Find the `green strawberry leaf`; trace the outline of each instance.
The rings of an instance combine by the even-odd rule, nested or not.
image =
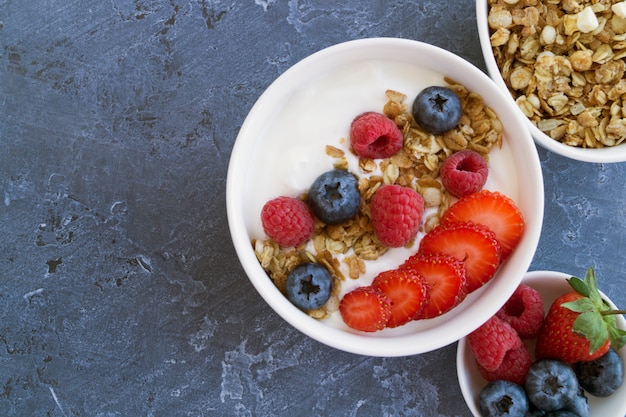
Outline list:
[[[590,355],[598,349],[609,339],[611,344],[616,350],[626,345],[626,331],[617,327],[616,315],[621,314],[626,314],[625,310],[612,309],[608,302],[603,300],[598,289],[595,273],[591,266],[586,272],[584,280],[576,277],[572,277],[567,280],[571,287],[576,291],[583,296],[583,298],[560,305],[578,314],[573,324],[572,331],[590,341]]]
[[[589,290],[589,294],[588,296],[596,305],[601,306],[605,304],[601,297],[597,286],[597,282],[596,278],[595,273],[591,266],[586,272],[584,280]]]
[[[609,329],[609,339],[612,347],[617,350],[621,349],[626,343],[626,331],[622,329],[615,327],[609,326],[608,331]]]
[[[588,298],[582,298],[577,300],[568,302],[561,304],[561,306],[575,312],[581,313],[586,312],[590,312],[594,311],[596,307],[594,303]]]
[[[615,314],[607,314],[602,316],[604,320],[607,324],[609,333],[609,338],[611,346],[618,350],[626,344],[626,330],[621,329],[617,327],[617,318]],[[616,310],[612,310],[611,312],[617,312]]]
[[[585,337],[590,343],[590,349],[589,353],[591,354],[598,350],[606,341],[609,337],[609,327],[599,312],[595,311],[587,311],[580,314],[575,320],[573,324],[572,330],[579,335]]]
[[[575,277],[572,277],[568,279],[567,280],[569,284],[575,291],[584,296],[587,297],[589,296],[589,289],[585,281],[584,281],[579,278]]]

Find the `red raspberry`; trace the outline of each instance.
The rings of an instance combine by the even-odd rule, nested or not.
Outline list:
[[[383,114],[374,112],[366,112],[356,117],[352,122],[350,132],[350,139],[353,150],[359,157],[373,159],[389,157],[399,152],[403,146],[403,134],[394,121]]]
[[[486,182],[488,174],[488,167],[484,158],[479,154],[469,149],[465,149],[455,153],[448,157],[443,163],[440,170],[441,180],[446,189],[454,196],[459,198],[481,190]]]
[[[416,236],[420,226],[424,208],[424,201],[420,194],[410,188],[393,184],[395,185],[385,185],[381,187],[376,191],[371,200],[371,219],[374,231],[379,240],[383,245],[391,247],[399,247],[403,246]]]
[[[296,198],[281,196],[266,202],[261,213],[262,226],[267,236],[283,247],[297,246],[304,242],[311,237],[315,227],[315,219],[308,207],[303,201]]]
[[[494,371],[501,365],[508,351],[522,347],[522,342],[516,331],[506,322],[496,316],[492,316],[491,318],[477,329],[468,335],[468,342],[471,350],[478,364],[488,371]]]
[[[530,353],[526,345],[522,344],[522,346],[518,348],[509,350],[506,354],[502,362],[499,367],[492,371],[487,370],[478,363],[478,369],[480,373],[487,381],[506,380],[523,386],[524,385],[527,373],[533,363]]]
[[[544,317],[544,306],[542,298],[538,291],[524,284],[520,284],[513,294],[500,310],[495,314],[501,319],[507,322],[517,331],[521,338],[530,339],[536,337],[543,323]]]

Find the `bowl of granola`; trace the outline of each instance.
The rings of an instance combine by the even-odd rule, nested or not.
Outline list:
[[[477,23],[481,46],[488,72],[499,88],[510,96],[527,119],[527,124],[536,143],[551,151],[569,158],[586,162],[607,163],[626,161],[626,122],[622,98],[626,92],[625,66],[626,48],[626,2],[568,1],[508,0],[477,0],[476,5]]]
[[[531,263],[538,243],[543,217],[543,181],[537,150],[524,121],[511,102],[486,74],[460,57],[431,45],[406,39],[376,38],[352,41],[328,47],[300,61],[275,80],[257,100],[242,125],[231,154],[227,178],[227,212],[232,241],[247,277],[265,302],[290,325],[323,344],[355,354],[386,357],[411,355],[427,352],[455,342],[485,322],[512,293]],[[414,265],[399,274],[400,267],[421,252],[422,241],[429,240],[431,252],[446,252],[434,249],[443,239],[425,239],[433,230],[444,230],[454,243],[447,246],[464,251],[472,249],[473,268],[489,274],[488,279],[474,277],[472,291],[468,290],[469,255],[440,254],[450,259],[433,261],[440,253],[427,256],[435,269],[446,268],[446,281],[455,293],[431,291],[432,283],[418,277],[399,279],[385,275],[418,274]],[[472,223],[467,210],[449,210],[464,198],[451,195],[452,184],[444,187],[440,173],[448,169],[452,174],[482,175],[481,190],[472,192],[483,207],[479,212],[503,219],[500,229],[515,237],[513,246],[486,225]],[[443,133],[431,133],[416,125],[413,109],[421,92],[434,94],[433,109],[442,107],[459,118],[454,127]],[[406,298],[419,301],[402,321],[397,317],[399,302],[392,301],[390,293],[407,295],[408,287],[399,288],[398,281],[419,288]],[[393,213],[398,207],[418,219],[409,225],[409,216],[387,222],[390,229],[380,232],[377,213]],[[367,124],[361,140],[375,130],[375,141],[358,143],[351,137],[361,123]],[[338,211],[333,204],[314,204],[316,197],[341,195]],[[370,291],[381,302],[366,304],[376,298],[356,297]],[[426,311],[426,302],[437,312],[417,318]],[[455,162],[457,169],[441,168],[448,161]],[[389,235],[396,225],[402,240]],[[375,152],[359,157],[362,147]],[[445,295],[448,307],[437,307]],[[444,216],[454,227],[443,228]],[[359,199],[356,205],[348,203],[351,198]],[[430,121],[436,128],[442,121]]]

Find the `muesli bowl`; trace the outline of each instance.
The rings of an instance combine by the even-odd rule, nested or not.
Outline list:
[[[605,2],[579,1],[574,10],[564,11],[562,3],[539,1],[528,7],[524,6],[535,2],[498,0],[476,0],[476,10],[479,38],[487,70],[498,87],[516,104],[537,144],[550,151],[575,160],[598,163],[626,162],[626,120],[622,111],[623,88],[626,92],[626,81],[623,76],[626,51],[620,46],[626,38],[626,20],[613,12]],[[626,16],[626,2],[623,9]]]
[[[460,387],[465,400],[474,417],[481,417],[478,398],[481,390],[489,383],[481,375],[466,338],[459,340],[457,351],[457,374]],[[573,291],[566,280],[572,276],[562,272],[550,271],[530,271],[524,277],[522,282],[538,291],[542,298],[544,305],[545,314],[554,300],[563,294]],[[626,413],[626,384],[622,384],[618,390],[608,397],[603,398],[587,395],[590,408],[590,417],[623,417]],[[626,321],[621,314],[615,317],[619,328],[626,329]],[[626,347],[622,347],[618,352],[626,363]],[[618,309],[602,292],[601,295],[613,309]],[[528,339],[527,343],[531,351],[533,351],[534,341]]]
[[[388,38],[374,38],[348,42],[329,47],[304,59],[282,74],[260,97],[243,123],[231,155],[227,180],[227,213],[233,243],[242,266],[255,289],[277,314],[301,332],[326,345],[355,354],[385,357],[412,355],[430,351],[453,343],[482,324],[507,300],[519,283],[533,258],[542,226],[544,197],[541,168],[535,146],[522,118],[507,98],[484,73],[460,57],[434,46],[411,40]],[[501,147],[494,148],[489,155],[490,171],[485,188],[504,193],[516,202],[525,219],[525,232],[518,246],[489,283],[473,293],[451,311],[435,319],[415,321],[399,327],[371,333],[354,331],[345,325],[336,310],[322,320],[313,318],[293,305],[276,286],[261,266],[252,241],[265,238],[260,217],[261,210],[266,201],[281,195],[297,196],[306,191],[317,176],[333,167],[333,159],[324,153],[327,145],[348,147],[345,142],[351,119],[365,111],[382,109],[386,101],[385,90],[392,89],[413,97],[428,85],[444,84],[444,75],[483,97],[486,105],[495,109],[504,129]],[[345,292],[357,286],[369,284],[378,272],[397,267],[415,248],[393,248],[378,260],[366,262],[366,272],[357,279],[346,278],[341,284],[341,291]]]

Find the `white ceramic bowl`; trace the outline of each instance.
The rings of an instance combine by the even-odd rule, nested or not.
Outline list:
[[[481,417],[478,401],[478,395],[487,382],[480,374],[466,338],[462,338],[458,343],[457,358],[457,374],[461,390],[468,406],[474,416]],[[554,300],[563,294],[572,290],[566,280],[572,276],[561,272],[545,271],[533,271],[526,274],[522,282],[536,289],[541,295],[544,302],[544,309],[546,313]],[[612,396],[605,398],[599,398],[588,395],[590,407],[590,417],[624,417],[626,413],[626,382]],[[617,319],[619,328],[626,329],[626,320],[620,315]],[[619,350],[620,355],[626,363],[626,346]],[[601,292],[602,297],[609,302],[613,309],[617,307]],[[532,342],[528,346],[532,348]]]
[[[488,319],[510,296],[527,270],[533,257],[541,231],[544,201],[542,174],[536,148],[521,118],[511,103],[484,73],[464,60],[442,49],[416,41],[387,38],[374,38],[338,44],[311,55],[282,74],[258,99],[241,128],[232,152],[227,179],[227,210],[232,239],[239,258],[248,277],[261,296],[284,320],[317,341],[344,351],[371,356],[404,356],[430,351],[457,341]],[[374,333],[361,333],[349,329],[335,312],[331,318],[319,321],[300,311],[281,294],[261,267],[254,254],[250,239],[264,239],[260,218],[261,208],[266,201],[279,195],[297,195],[306,190],[316,177],[332,167],[332,160],[324,155],[325,146],[346,137],[353,117],[367,110],[382,110],[387,87],[414,97],[425,86],[443,82],[441,74],[445,74],[483,96],[487,104],[496,110],[505,128],[503,147],[490,153],[491,170],[486,188],[503,192],[516,201],[526,220],[526,231],[518,247],[488,285],[472,294],[459,306],[438,319],[415,321],[403,326]],[[372,281],[375,269],[384,269],[383,264],[378,261],[375,265],[368,265],[368,275],[361,279]],[[400,256],[391,268],[396,268],[405,258],[400,249]],[[360,282],[344,281],[344,291]]]
[[[518,109],[519,113],[527,120],[526,124],[537,144],[553,152],[572,159],[581,161],[599,163],[610,163],[626,161],[626,143],[617,146],[597,149],[585,148],[570,146],[557,141],[545,134]],[[504,93],[514,101],[504,81],[495,59],[493,53],[490,41],[490,34],[487,17],[488,17],[488,0],[476,0],[476,10],[479,38],[487,70],[490,76]]]

